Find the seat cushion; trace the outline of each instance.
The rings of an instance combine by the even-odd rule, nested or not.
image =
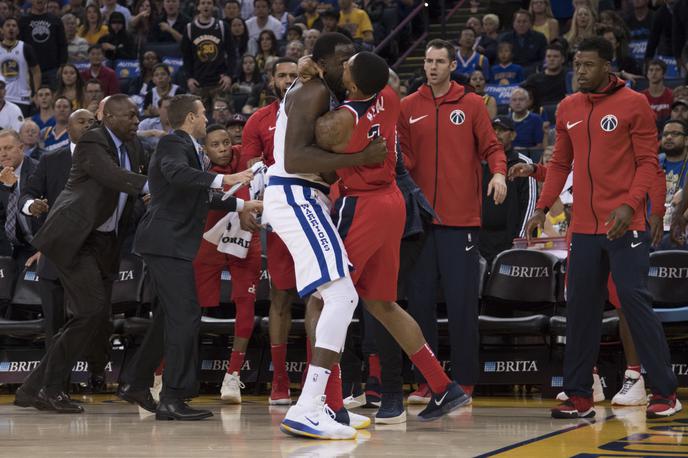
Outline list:
[[[505,318],[483,315],[479,315],[479,327],[481,335],[518,335],[522,336],[527,335],[543,335],[547,334],[549,325],[549,318],[545,315],[540,314],[521,317]]]
[[[9,320],[0,318],[0,335],[11,336],[41,336],[44,332],[44,319],[26,320]]]

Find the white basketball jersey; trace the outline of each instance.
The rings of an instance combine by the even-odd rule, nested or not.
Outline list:
[[[16,45],[12,48],[8,50],[4,46],[0,46],[0,71],[6,82],[6,92],[5,99],[16,104],[31,104],[30,71],[24,53],[24,47],[25,45],[23,41],[17,41]]]

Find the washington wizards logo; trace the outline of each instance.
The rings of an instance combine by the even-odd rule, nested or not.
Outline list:
[[[464,123],[465,119],[465,113],[461,110],[453,110],[450,114],[450,121],[455,125],[460,125]]]
[[[600,124],[601,129],[606,132],[612,132],[617,128],[618,124],[618,120],[616,116],[610,114],[606,115],[601,119]]]

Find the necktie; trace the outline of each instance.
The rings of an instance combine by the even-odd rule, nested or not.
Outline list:
[[[120,167],[125,168],[126,168],[127,157],[128,153],[126,146],[122,143],[120,146],[119,151],[119,163]]]
[[[15,185],[8,198],[6,211],[5,232],[10,242],[14,245],[19,244],[16,234],[16,228],[18,209],[18,202],[19,188],[18,181]]]
[[[205,171],[209,170],[210,166],[210,161],[209,157],[205,154],[203,148],[199,147],[198,155],[199,159],[199,162],[203,171]]]

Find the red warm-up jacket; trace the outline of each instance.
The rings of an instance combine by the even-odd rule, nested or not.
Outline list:
[[[477,227],[481,226],[482,192],[482,170],[481,161],[486,160],[492,173],[506,174],[506,156],[502,145],[498,142],[482,98],[473,93],[467,93],[462,85],[452,82],[448,94],[435,99],[430,86],[424,85],[415,93],[403,99],[401,103],[401,112],[398,123],[398,134],[405,165],[413,178],[430,202],[439,218],[433,223],[455,227]]]
[[[542,193],[536,208],[549,209],[559,195],[575,160],[575,171],[573,179],[573,211],[575,215],[571,227],[571,232],[586,234],[603,234],[607,232],[606,221],[612,211],[625,203],[635,210],[629,230],[643,231],[645,227],[645,211],[646,197],[657,177],[658,163],[657,155],[658,145],[654,113],[643,95],[625,87],[624,81],[612,76],[611,84],[601,93],[577,93],[565,98],[558,107],[556,127],[556,141]]]

